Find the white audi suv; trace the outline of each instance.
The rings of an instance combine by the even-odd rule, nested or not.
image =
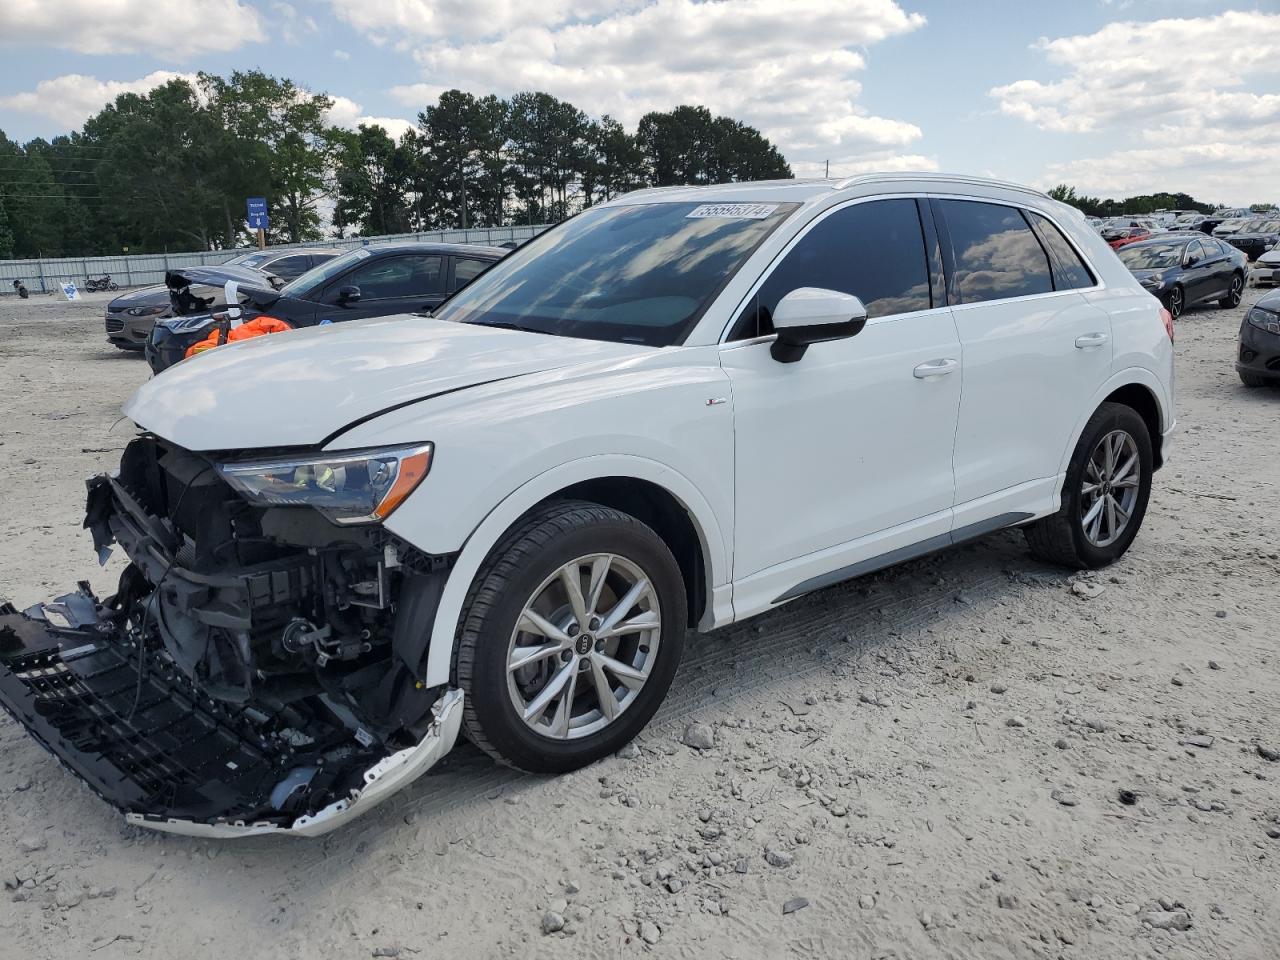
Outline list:
[[[1174,421],[1172,321],[1075,210],[1023,186],[966,177],[897,174],[640,191],[588,209],[511,253],[434,312],[301,330],[222,347],[181,363],[142,386],[124,408],[138,430],[115,473],[90,480],[87,525],[101,554],[118,545],[130,558],[115,594],[101,601],[86,589],[0,618],[0,700],[45,745],[137,824],[195,834],[320,833],[356,815],[424,772],[463,735],[500,761],[532,772],[570,771],[620,748],[650,720],[674,678],[687,630],[712,630],[853,577],[1002,528],[1021,527],[1034,556],[1074,568],[1098,568],[1119,559],[1137,536]]]

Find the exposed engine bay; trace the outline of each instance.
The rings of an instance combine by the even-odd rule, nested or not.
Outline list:
[[[8,604],[0,612],[0,697],[19,721],[108,801],[137,821],[157,825],[175,821],[287,829],[353,803],[389,765],[405,762],[433,737],[445,753],[456,735],[459,693],[423,684],[432,615],[453,558],[424,555],[377,525],[341,525],[308,506],[259,506],[239,494],[218,471],[215,460],[144,434],[126,447],[118,476],[99,475],[89,481],[86,520],[101,559],[117,543],[130,559],[114,595],[99,601],[82,582],[77,592],[20,613]]]

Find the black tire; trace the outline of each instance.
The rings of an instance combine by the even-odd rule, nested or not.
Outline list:
[[[1239,306],[1243,299],[1244,281],[1243,275],[1237,272],[1232,275],[1227,294],[1216,302],[1221,309],[1232,309]]]
[[[470,740],[500,762],[532,773],[559,773],[576,769],[610,754],[632,739],[649,721],[664,698],[680,662],[687,622],[687,598],[680,568],[664,541],[648,526],[625,513],[589,502],[560,500],[537,510],[519,521],[494,548],[473,581],[458,632],[453,661],[453,682],[465,692],[464,730]],[[603,729],[578,739],[555,740],[531,729],[517,713],[507,691],[507,645],[525,605],[548,576],[573,559],[599,551],[624,557],[642,569],[655,589],[662,610],[658,649],[650,675],[633,703]]]
[[[1259,388],[1269,386],[1273,381],[1266,377],[1244,370],[1238,370],[1239,378],[1245,386],[1251,388]]]
[[[1185,292],[1180,285],[1175,285],[1166,297],[1165,306],[1174,320],[1178,319],[1182,315],[1185,310]]]
[[[1153,459],[1151,439],[1145,422],[1135,410],[1125,405],[1107,402],[1101,405],[1086,425],[1067,468],[1060,511],[1023,528],[1030,551],[1038,559],[1075,569],[1098,568],[1111,564],[1126,552],[1140,529],[1149,500],[1153,470]],[[1115,541],[1105,546],[1097,546],[1087,538],[1082,522],[1081,489],[1086,465],[1102,438],[1117,430],[1126,431],[1135,443],[1139,457],[1139,481],[1136,500],[1128,524]]]
[[[111,282],[107,288],[110,292],[114,292],[118,291],[119,287],[115,282]]]

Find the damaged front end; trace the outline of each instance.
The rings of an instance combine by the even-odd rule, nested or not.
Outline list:
[[[461,691],[424,685],[427,637],[451,558],[424,555],[375,524],[344,524],[308,506],[245,497],[226,478],[226,466],[144,434],[126,448],[118,476],[90,479],[86,522],[101,556],[117,542],[131,559],[113,596],[99,602],[82,582],[78,592],[22,612],[0,606],[0,701],[37,739],[104,798],[140,825],[190,834],[321,833],[364,810],[422,773],[453,746],[461,721]]]

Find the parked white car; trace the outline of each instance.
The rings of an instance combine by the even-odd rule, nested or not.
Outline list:
[[[675,675],[687,629],[713,630],[862,574],[1003,528],[1022,527],[1035,557],[1081,569],[1116,561],[1137,536],[1174,421],[1172,321],[1075,210],[1027,188],[972,178],[912,174],[641,191],[588,210],[513,252],[448,301],[435,315],[357,321],[236,343],[180,364],[145,384],[124,407],[141,432],[125,451],[118,475],[91,480],[87,522],[101,551],[118,543],[132,560],[115,597],[99,602],[85,591],[0,618],[0,697],[21,722],[133,822],[174,832],[230,836],[272,832],[318,834],[367,809],[435,764],[462,733],[498,760],[532,772],[569,771],[616,751],[648,723]],[[57,679],[58,709],[41,708],[36,674]]]

